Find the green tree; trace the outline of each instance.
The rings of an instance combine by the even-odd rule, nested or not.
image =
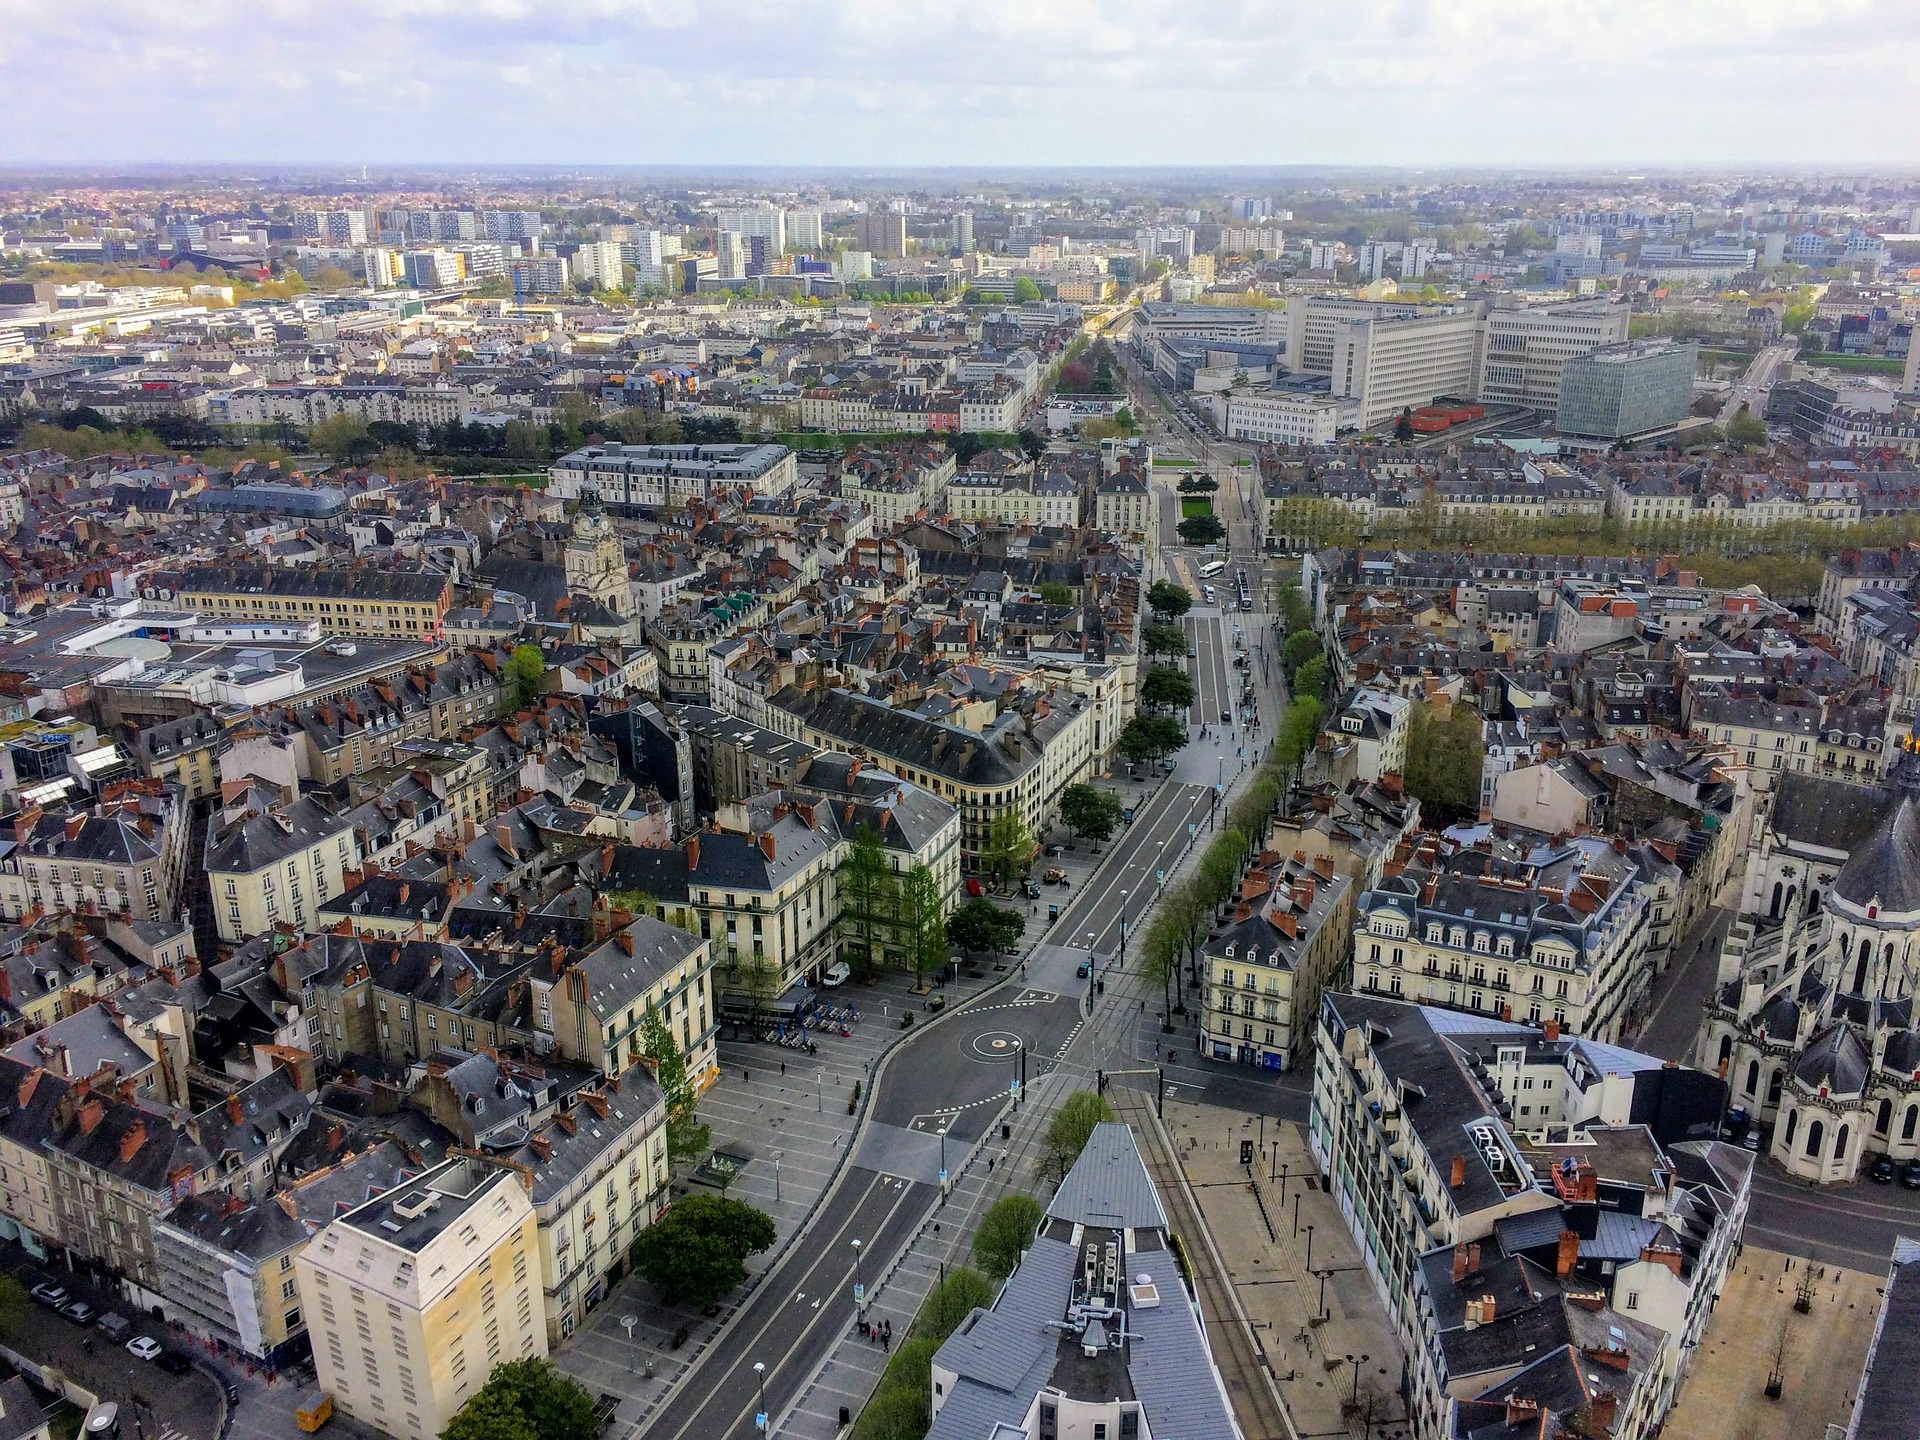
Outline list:
[[[1022,302],[1038,302],[1042,297],[1036,282],[1024,276],[1016,278],[1015,291],[1015,300]]]
[[[1163,991],[1163,1031],[1172,1032],[1173,989],[1179,977],[1181,956],[1184,943],[1184,925],[1179,917],[1163,896],[1163,901],[1155,910],[1140,944],[1141,962],[1147,981],[1161,983]]]
[[[1015,876],[1023,872],[1031,861],[1036,847],[1033,837],[1025,821],[1015,809],[1005,808],[990,821],[985,847],[981,859],[1003,889]]]
[[[1197,473],[1181,477],[1176,488],[1182,494],[1194,495],[1216,493],[1219,487],[1217,480],[1211,474]]]
[[[665,1104],[667,1145],[670,1168],[693,1163],[704,1157],[710,1140],[710,1128],[699,1121],[696,1110],[697,1096],[682,1049],[672,1032],[661,1008],[649,1007],[640,1032],[639,1047],[642,1058],[649,1063]]]
[[[1061,1181],[1079,1156],[1096,1124],[1113,1120],[1112,1111],[1103,1097],[1094,1091],[1077,1090],[1065,1098],[1050,1119],[1043,1140],[1045,1152],[1041,1164],[1041,1174],[1056,1172]]]
[[[377,448],[366,421],[358,415],[338,414],[317,422],[308,431],[308,442],[312,449],[340,461],[351,461],[355,456],[372,454]]]
[[[662,1217],[641,1232],[631,1246],[633,1269],[657,1287],[668,1301],[704,1309],[738,1286],[746,1277],[744,1259],[769,1248],[777,1237],[771,1218],[748,1204],[719,1196],[687,1195],[674,1202]]]
[[[974,897],[957,906],[946,922],[945,933],[950,944],[964,951],[975,953],[1012,953],[1025,930],[1027,918],[1016,910],[999,906],[984,897]]]
[[[916,989],[925,989],[930,976],[947,962],[950,954],[938,881],[926,866],[917,864],[908,871],[900,888],[899,925],[908,964],[917,977]]]
[[[1034,1239],[1036,1229],[1044,1215],[1042,1207],[1029,1195],[1014,1193],[999,1199],[983,1214],[972,1239],[972,1256],[979,1269],[994,1280],[1002,1280],[1013,1271],[1021,1256]]]
[[[1131,407],[1121,406],[1116,411],[1114,418],[1116,425],[1126,434],[1136,433],[1139,428],[1137,420]]]
[[[1066,824],[1078,835],[1094,842],[1096,853],[1100,842],[1109,838],[1120,825],[1124,816],[1124,807],[1117,796],[1084,783],[1077,783],[1066,788],[1061,794],[1061,815]]]
[[[1291,771],[1299,768],[1305,756],[1311,749],[1318,734],[1323,711],[1321,702],[1314,696],[1296,695],[1284,712],[1276,731],[1275,744],[1276,756],[1286,770]]]
[[[1071,586],[1058,582],[1046,582],[1039,587],[1039,593],[1043,603],[1056,606],[1068,606],[1074,604],[1074,592]]]
[[[1147,671],[1140,684],[1140,703],[1154,710],[1171,711],[1187,708],[1194,703],[1196,692],[1192,678],[1184,671],[1168,666],[1154,666]]]
[[[863,821],[856,829],[839,872],[843,934],[842,952],[862,978],[869,978],[878,972],[896,896],[896,884],[879,837],[871,825]],[[846,947],[845,929],[851,929],[852,949]]]
[[[1149,624],[1142,634],[1142,650],[1149,656],[1180,657],[1184,655],[1188,643],[1183,629],[1177,625],[1167,624]]]
[[[1750,410],[1747,404],[1742,403],[1728,427],[1727,439],[1744,450],[1764,448],[1768,442],[1766,427],[1764,421]]]
[[[1295,694],[1319,697],[1323,695],[1327,683],[1328,667],[1326,656],[1322,654],[1316,656],[1300,667],[1293,677],[1292,689]]]
[[[576,1381],[560,1372],[548,1359],[543,1357],[509,1361],[494,1366],[481,1388],[472,1395],[441,1432],[441,1440],[596,1440],[598,1429],[592,1395]]]
[[[1469,821],[1478,817],[1484,751],[1479,717],[1466,705],[1456,705],[1444,717],[1436,707],[1417,702],[1410,718],[1405,779],[1406,790],[1421,801],[1423,822],[1438,828],[1459,821]]]
[[[781,978],[779,966],[757,946],[752,951],[733,953],[729,967],[731,981],[738,990],[748,998],[755,1018],[766,1012],[778,996],[781,988]]]
[[[546,663],[541,648],[531,643],[524,643],[515,647],[502,669],[500,693],[502,715],[514,714],[532,705],[545,690]]]
[[[1410,407],[1403,407],[1402,411],[1396,420],[1394,430],[1394,438],[1401,443],[1410,442],[1416,437],[1412,422],[1412,413]]]
[[[1217,517],[1211,514],[1191,516],[1179,522],[1177,532],[1183,543],[1192,546],[1203,546],[1216,544],[1226,536],[1226,528]]]
[[[931,1358],[938,1347],[931,1341],[908,1340],[891,1356],[878,1386],[862,1409],[852,1429],[852,1440],[922,1440],[931,1424],[930,1399]]]
[[[1176,620],[1188,612],[1193,603],[1191,594],[1185,589],[1169,581],[1158,581],[1149,586],[1146,597],[1149,607],[1158,615],[1168,620]]]
[[[1288,636],[1282,650],[1283,666],[1289,678],[1293,677],[1302,665],[1321,655],[1322,645],[1317,635],[1309,630],[1303,630]]]
[[[937,1347],[977,1308],[991,1306],[997,1289],[987,1276],[969,1267],[959,1267],[949,1272],[943,1282],[936,1285],[922,1304],[913,1326],[913,1340],[928,1342]]]
[[[1157,761],[1180,750],[1189,741],[1185,727],[1169,717],[1155,715],[1137,716],[1129,720],[1116,739],[1116,748],[1123,757],[1135,762]]]

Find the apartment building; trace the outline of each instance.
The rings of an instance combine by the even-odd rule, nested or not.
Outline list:
[[[707,501],[722,491],[741,490],[762,496],[782,494],[795,484],[798,464],[788,447],[770,444],[632,445],[610,442],[584,447],[552,462],[547,493],[562,500],[579,500],[592,489],[605,504],[660,509],[679,509],[694,501]]]
[[[218,793],[220,780],[218,758],[226,728],[206,714],[196,714],[151,726],[138,732],[131,747],[143,776],[177,785],[190,802],[209,797]]]
[[[32,804],[10,818],[13,847],[0,861],[0,916],[17,920],[29,912],[79,912],[157,922],[177,916],[187,864],[188,834],[191,827],[184,792],[165,781],[143,780],[109,785],[98,804],[44,810]]]
[[[295,1260],[299,1291],[305,1299],[318,1387],[332,1396],[336,1411],[400,1440],[432,1440],[500,1362],[548,1354],[540,1293],[543,1284],[537,1222],[523,1174],[507,1165],[470,1155],[444,1161],[339,1216],[319,1232]]]
[[[1647,906],[1639,863],[1601,837],[1579,836],[1523,851],[1496,841],[1446,852],[1442,841],[1427,839],[1401,869],[1358,898],[1354,930],[1354,990],[1563,1029],[1596,1041],[1615,1042],[1652,980]]]
[[[1075,528],[1080,524],[1081,487],[1073,478],[1059,471],[1021,475],[968,473],[954,477],[946,492],[951,518],[966,521],[991,521],[1039,527]]]
[[[648,1014],[658,1011],[679,1044],[695,1083],[705,1084],[716,1072],[714,1041],[718,1023],[713,991],[714,948],[706,935],[697,935],[643,913],[597,937],[557,963],[535,963],[526,976],[537,1029],[551,1036],[559,1055],[617,1078],[639,1063],[643,1027]],[[604,860],[603,883],[617,889],[619,846]],[[682,854],[678,847],[661,853]]]
[[[277,789],[259,782],[236,782],[228,786],[208,825],[203,862],[212,894],[214,924],[219,938],[230,943],[267,932],[284,920],[303,930],[311,923],[322,905],[345,889],[345,874],[360,866],[359,844],[351,819],[306,796],[284,801]]]
[[[1323,998],[1317,1036],[1309,1142],[1405,1351],[1412,1434],[1420,1440],[1450,1440],[1493,1423],[1567,1426],[1599,1416],[1615,1440],[1643,1440],[1658,1433],[1727,1278],[1747,1213],[1754,1156],[1715,1139],[1725,1091],[1716,1078],[1611,1046],[1379,997],[1332,993]]]
[[[335,635],[425,639],[438,637],[452,598],[452,580],[440,572],[353,565],[344,567],[232,566],[196,566],[181,572],[175,582],[176,602],[182,609],[199,611],[215,621],[318,622],[322,630]]]
[[[846,457],[840,483],[842,497],[860,505],[872,515],[877,526],[889,529],[922,512],[935,513],[947,500],[950,485],[955,478],[956,462],[954,453],[943,446],[918,444],[900,449],[857,450]]]
[[[223,1195],[189,1196],[153,1226],[159,1290],[164,1294],[166,1314],[193,1332],[261,1361],[274,1362],[307,1330],[293,1264],[310,1236],[289,1195],[274,1195],[243,1206]]]
[[[1727,765],[1745,765],[1749,787],[1756,793],[1770,792],[1785,773],[1823,774],[1821,747],[1823,735],[1819,708],[1734,696],[1702,696],[1694,707],[1688,731],[1694,741],[1716,751]]]
[[[1323,744],[1331,753],[1350,751],[1353,776],[1371,783],[1388,774],[1405,774],[1408,742],[1412,726],[1413,702],[1404,696],[1368,686],[1355,691],[1328,727]],[[1349,766],[1336,762],[1338,770],[1343,772]]]
[[[1311,1043],[1321,993],[1342,979],[1349,951],[1356,886],[1336,871],[1330,855],[1307,859],[1263,855],[1243,879],[1230,923],[1216,927],[1200,950],[1208,971],[1198,1044],[1202,1054],[1273,1070],[1293,1070]]]
[[[956,808],[960,812],[962,862],[974,866],[987,849],[994,820],[1004,813],[1018,815],[1032,835],[1042,834],[1057,813],[1060,793],[1068,785],[1102,771],[1112,739],[1107,685],[1103,680],[1088,697],[1060,688],[1000,713],[978,731],[928,718],[843,690],[811,692],[789,687],[770,699],[769,710],[777,728],[824,750],[840,750],[871,758]]]
[[[1568,361],[1629,339],[1629,305],[1599,300],[1568,303],[1531,306],[1495,303],[1479,327],[1474,397],[1486,403],[1526,407],[1551,421],[1558,412],[1563,371]]]
[[[1226,394],[1221,430],[1224,437],[1278,445],[1328,445],[1334,442],[1343,419],[1342,399],[1329,395],[1283,391],[1235,391]]]
[[[1145,474],[1130,467],[1104,474],[1096,484],[1094,496],[1094,525],[1103,533],[1132,538],[1150,549],[1158,546],[1159,505]]]

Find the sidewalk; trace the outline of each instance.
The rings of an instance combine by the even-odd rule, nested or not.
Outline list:
[[[1403,1354],[1332,1198],[1322,1191],[1303,1133],[1297,1125],[1219,1108],[1167,1101],[1164,1120],[1232,1283],[1259,1339],[1300,1436],[1363,1435],[1369,1406],[1374,1426],[1406,1423],[1400,1392]],[[1240,1163],[1241,1141],[1254,1142],[1254,1181]],[[1356,1368],[1346,1357],[1366,1357],[1357,1370],[1358,1413],[1353,1412]]]

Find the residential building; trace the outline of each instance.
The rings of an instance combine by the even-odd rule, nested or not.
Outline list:
[[[184,792],[165,781],[143,780],[110,785],[96,805],[47,810],[31,805],[9,818],[13,846],[0,861],[0,916],[15,920],[31,912],[81,912],[156,922],[177,917],[187,865],[188,835],[192,825]]]
[[[322,905],[346,889],[345,874],[360,866],[359,844],[351,819],[306,796],[284,801],[278,791],[260,782],[237,782],[228,788],[208,825],[203,863],[211,890],[214,927],[221,940],[232,943],[270,931],[283,921],[303,930],[312,923]]]
[[[1659,1432],[1727,1279],[1747,1214],[1754,1156],[1715,1139],[1724,1091],[1715,1078],[1619,1048],[1377,997],[1330,993],[1322,1002],[1309,1133],[1311,1147],[1404,1350],[1412,1435],[1437,1440],[1522,1424],[1532,1433],[1592,1433],[1594,1422],[1618,1440],[1648,1440]]]
[[[226,565],[190,567],[179,574],[175,583],[177,605],[223,622],[258,621],[285,623],[317,620],[323,632],[335,635],[437,639],[452,599],[452,584],[447,575],[432,570],[384,569],[368,566],[262,566]]]
[[[1881,1304],[1848,1423],[1844,1431],[1844,1440],[1893,1440],[1912,1426],[1910,1377],[1920,1362],[1920,1242],[1903,1235],[1895,1238]],[[1912,386],[1912,367],[1910,362],[1908,384]]]
[[[1038,1231],[991,1307],[975,1308],[932,1356],[929,1440],[963,1440],[1020,1435],[1080,1440],[1177,1434],[1187,1440],[1242,1440],[1225,1384],[1213,1361],[1198,1310],[1189,1302],[1176,1264],[1168,1221],[1128,1125],[1099,1123],[1051,1200]]]
[[[1095,487],[1094,524],[1101,532],[1135,539],[1150,551],[1158,546],[1159,505],[1146,473],[1129,467],[1103,474]]]
[[[1344,415],[1341,399],[1331,395],[1288,391],[1234,391],[1227,393],[1222,431],[1223,437],[1279,445],[1329,445],[1334,442]]]
[[[310,1233],[288,1194],[277,1194],[243,1205],[219,1195],[187,1197],[153,1226],[158,1275],[157,1287],[165,1298],[166,1315],[192,1332],[260,1362],[277,1363],[307,1330],[293,1261],[307,1245]]]
[[[1207,968],[1198,1045],[1202,1054],[1273,1070],[1293,1070],[1311,1045],[1322,993],[1343,978],[1351,939],[1355,884],[1337,872],[1330,855],[1311,861],[1261,855],[1242,881],[1230,923],[1216,926],[1200,951]]]
[[[588,446],[555,460],[550,467],[548,494],[564,500],[579,500],[590,489],[607,505],[677,510],[695,501],[707,501],[724,491],[750,491],[755,495],[778,495],[793,487],[797,474],[794,452],[783,446],[767,444],[667,445],[627,445],[611,442]]]
[[[1332,748],[1352,750],[1352,774],[1371,783],[1389,774],[1404,775],[1413,708],[1407,696],[1365,686],[1354,693],[1328,727],[1327,736]]]
[[[336,1411],[399,1440],[432,1440],[502,1361],[544,1356],[548,1349],[539,1296],[544,1285],[537,1223],[524,1174],[514,1167],[470,1155],[444,1161],[340,1215],[317,1234],[296,1260],[299,1293],[305,1298],[318,1388],[331,1395]]]

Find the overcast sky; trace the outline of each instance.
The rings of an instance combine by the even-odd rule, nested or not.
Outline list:
[[[236,162],[757,163],[791,165],[1306,164],[1473,165],[1902,164],[1920,159],[1920,0],[1142,0],[243,0],[0,0],[0,159],[12,162]]]

